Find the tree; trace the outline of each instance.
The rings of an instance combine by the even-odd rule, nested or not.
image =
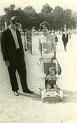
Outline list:
[[[10,7],[4,8],[5,13],[7,13],[8,15],[9,12],[14,10],[15,8],[15,4],[11,4],[11,5],[8,6]]]
[[[37,14],[35,10],[32,6],[29,6],[24,8],[25,18],[27,16],[26,20],[27,24],[27,28],[31,28],[34,27],[36,22],[35,22]]]
[[[58,6],[56,6],[54,10],[54,23],[55,27],[53,27],[57,30],[59,30],[63,28],[64,24],[63,20],[64,16],[64,11],[62,7]]]
[[[13,12],[15,8],[15,6],[16,5],[13,4],[9,5],[9,7],[5,8],[4,7],[5,15],[5,20],[7,24],[7,26],[8,26],[10,22],[9,21],[11,17],[12,15],[13,17]]]
[[[70,28],[72,21],[72,10],[71,9],[68,9],[64,10],[64,21],[66,25],[67,30],[69,28]]]
[[[7,25],[9,25],[9,21],[12,16],[18,16],[20,18],[22,27],[24,31],[27,27],[27,29],[32,29],[30,28],[35,27],[35,29],[39,29],[40,25],[41,22],[45,21],[49,23],[51,31],[52,29],[57,30],[63,30],[65,23],[67,27],[67,29],[72,28],[76,28],[77,22],[77,14],[75,17],[73,14],[71,9],[66,9],[65,11],[62,7],[58,6],[57,6],[53,9],[50,5],[46,4],[42,6],[44,7],[42,8],[40,13],[36,13],[35,9],[31,6],[26,7],[22,10],[20,7],[16,9],[15,10],[15,6],[16,5],[12,4],[6,8],[4,8],[5,14],[6,15],[1,16],[0,19],[0,28],[5,25],[5,20],[7,23]]]
[[[73,12],[75,13],[72,13],[72,17],[75,23],[75,28],[77,28],[77,12]]]
[[[52,7],[49,6],[49,4],[45,4],[44,6],[43,4],[43,7],[41,11],[43,14],[48,14],[52,12],[53,11]]]
[[[0,29],[3,30],[1,29],[5,28],[5,15],[1,15],[3,16],[0,16]]]
[[[11,4],[10,6],[10,10],[14,10],[15,8],[15,4]]]
[[[65,15],[70,16],[72,15],[72,10],[70,9],[66,9],[65,11]]]
[[[52,28],[53,22],[53,8],[48,5],[50,4],[46,4],[44,5],[43,6],[43,7],[41,11],[41,13],[43,20],[44,21],[48,22],[50,25],[50,30]]]

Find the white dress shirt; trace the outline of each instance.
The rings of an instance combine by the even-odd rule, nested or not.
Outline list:
[[[17,35],[15,30],[13,30],[10,26],[10,30],[14,39],[16,47],[16,49],[17,49],[21,48],[19,46]]]

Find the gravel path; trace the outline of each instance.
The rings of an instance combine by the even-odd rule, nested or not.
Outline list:
[[[60,85],[64,91],[65,97],[63,102],[55,102],[54,99],[50,99],[46,98],[44,103],[42,103],[39,95],[29,95],[23,96],[21,88],[20,83],[19,83],[21,95],[17,97],[13,95],[12,91],[11,90],[7,69],[2,59],[2,56],[0,52],[0,123],[48,123],[77,123],[77,84],[77,47],[77,43],[76,38],[77,40],[77,34],[73,34],[71,39],[69,43],[68,44],[68,51],[64,53],[63,46],[61,41],[61,37],[59,37],[59,41],[57,47],[57,56],[62,67],[62,78],[60,84]]]

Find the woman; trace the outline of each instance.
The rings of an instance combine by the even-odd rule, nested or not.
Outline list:
[[[46,22],[44,22],[40,24],[41,32],[42,30],[43,34],[40,38],[39,40],[41,55],[42,57],[49,58],[49,57],[52,58],[53,56],[56,57],[56,48],[55,37],[54,32],[51,32],[50,34],[49,28],[49,24]]]

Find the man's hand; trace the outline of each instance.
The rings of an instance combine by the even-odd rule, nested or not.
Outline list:
[[[6,66],[9,67],[10,66],[10,62],[9,61],[5,61]]]

